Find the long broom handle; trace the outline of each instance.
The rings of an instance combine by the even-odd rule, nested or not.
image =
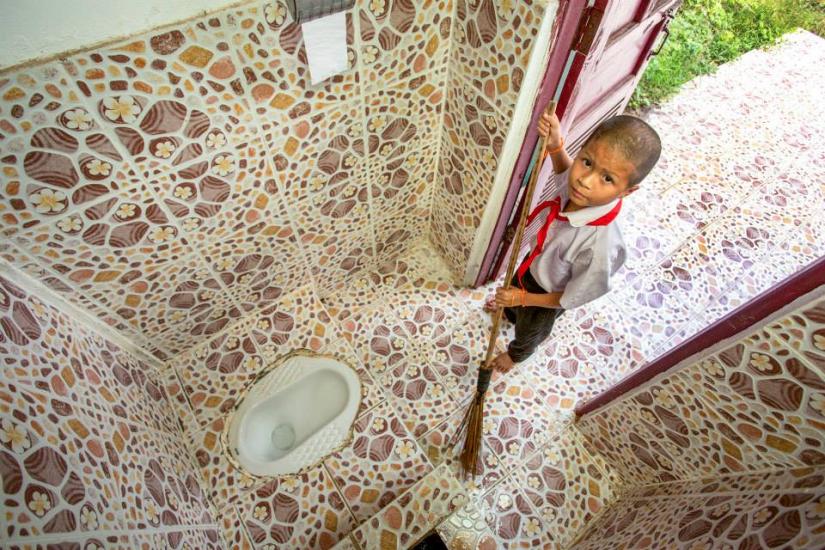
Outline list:
[[[503,289],[509,289],[511,280],[514,274],[525,229],[525,224],[532,201],[541,165],[541,161],[546,149],[548,137],[542,136],[538,145],[539,151],[525,194],[524,203],[519,220],[511,254],[509,260]],[[490,369],[490,363],[494,352],[504,308],[496,308],[490,333],[489,343],[483,365],[483,369]],[[555,112],[555,101],[550,101],[544,112]]]

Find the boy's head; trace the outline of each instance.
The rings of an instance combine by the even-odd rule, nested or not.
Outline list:
[[[642,120],[629,115],[619,115],[603,121],[586,141],[575,159],[570,171],[568,184],[570,200],[580,207],[603,205],[633,192],[658,161],[661,151],[661,141],[655,130]]]

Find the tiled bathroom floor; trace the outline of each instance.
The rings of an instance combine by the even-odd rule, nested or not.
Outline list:
[[[825,252],[825,124],[808,88],[794,85],[801,77],[809,78],[822,40],[801,32],[775,50],[752,52],[713,75],[692,81],[681,94],[647,116],[663,136],[663,162],[626,204],[623,229],[633,256],[606,297],[564,314],[540,351],[511,374],[495,379],[486,401],[482,474],[471,480],[458,479],[449,442],[467,405],[486,344],[489,319],[480,308],[490,289],[465,289],[453,284],[454,278],[427,240],[414,242],[401,257],[320,298],[311,286],[301,288],[222,335],[176,359],[168,383],[180,409],[193,454],[206,481],[206,489],[220,516],[230,547],[285,548],[407,546],[454,512],[438,529],[446,539],[463,541],[471,548],[532,547],[562,548],[620,487],[620,482],[600,459],[589,452],[571,420],[574,403],[594,395]],[[299,347],[336,354],[358,366],[365,393],[350,445],[301,476],[256,480],[236,470],[224,456],[219,437],[238,391],[276,357]]]

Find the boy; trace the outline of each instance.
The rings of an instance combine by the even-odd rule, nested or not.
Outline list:
[[[587,140],[574,160],[565,152],[557,115],[544,112],[538,124],[539,135],[548,136],[547,147],[551,163],[544,162],[539,175],[541,183],[551,177],[550,168],[557,174],[567,172],[567,184],[562,186],[558,199],[540,204],[531,214],[530,219],[538,217],[541,229],[528,256],[519,268],[508,290],[498,288],[494,301],[496,307],[504,307],[505,316],[515,324],[515,338],[504,352],[494,358],[493,367],[500,372],[507,372],[517,363],[524,361],[551,332],[554,322],[565,309],[572,309],[596,299],[609,291],[609,278],[625,261],[625,247],[618,225],[613,221],[621,209],[622,199],[632,193],[657,162],[661,151],[659,135],[644,121],[628,115],[615,116],[601,123]]]

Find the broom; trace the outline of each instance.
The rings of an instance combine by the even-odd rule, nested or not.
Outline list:
[[[469,407],[455,436],[453,444],[462,436],[466,434],[463,447],[459,458],[463,475],[476,475],[479,464],[481,445],[485,394],[489,386],[493,370],[491,362],[495,348],[501,320],[504,308],[496,308],[493,314],[493,322],[490,332],[489,341],[485,357],[478,373],[476,393]],[[524,205],[521,212],[505,277],[504,288],[508,289],[514,274],[529,211],[538,176],[541,161],[547,146],[547,137],[542,137],[537,145],[538,152],[528,185],[525,192]],[[555,109],[555,101],[549,101],[546,112],[553,113]]]

